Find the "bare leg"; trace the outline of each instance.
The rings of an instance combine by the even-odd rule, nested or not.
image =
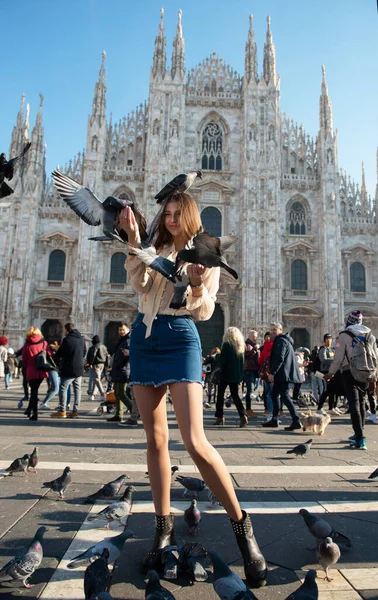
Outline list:
[[[203,425],[202,388],[199,383],[176,383],[170,385],[173,404],[177,420],[185,447],[194,461],[207,485],[216,496],[224,507],[229,517],[236,521],[241,520],[243,516],[232,483],[231,478],[223,461],[219,454],[211,445],[206,438]]]
[[[168,428],[165,397],[166,387],[162,386],[155,388],[152,386],[142,386],[134,385],[133,390],[146,433],[147,441],[147,461],[148,471],[156,514],[160,516],[170,515],[170,502],[171,468],[170,458],[168,450]]]

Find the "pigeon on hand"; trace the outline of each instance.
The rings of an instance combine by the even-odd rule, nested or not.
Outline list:
[[[173,200],[174,195],[186,192],[191,186],[197,178],[202,179],[202,173],[201,169],[196,171],[192,171],[186,174],[182,174],[178,175],[172,180],[165,185],[155,196],[155,198],[158,204],[162,203],[165,200]]]
[[[26,454],[21,458],[18,458],[13,461],[10,466],[4,471],[8,474],[4,476],[12,476],[13,474],[14,473],[23,471],[26,475],[28,467],[30,455]]]
[[[92,521],[100,519],[106,519],[107,522],[105,528],[108,529],[111,522],[118,521],[121,526],[125,526],[131,511],[132,505],[132,493],[136,491],[135,486],[127,486],[121,500],[113,503],[106,507],[98,513],[89,515],[87,519],[88,521]]]
[[[4,178],[11,180],[14,174],[14,169],[18,160],[24,156],[31,146],[31,142],[27,142],[19,155],[8,161],[7,162],[5,153],[0,154],[0,198],[2,198],[10,195],[15,191],[4,182]]]
[[[162,275],[170,281],[174,282],[176,281],[175,274],[176,269],[175,267],[175,263],[167,258],[158,255],[155,246],[147,246],[149,247],[135,248],[133,247],[129,253],[131,256],[135,255],[138,259],[152,269],[156,271]]]
[[[197,497],[197,493],[205,489],[206,485],[204,481],[198,478],[190,477],[176,476],[176,481],[182,485],[185,489],[183,496],[185,498],[189,490],[190,491],[194,492],[195,497]]]
[[[312,569],[307,572],[304,583],[294,592],[285,599],[287,600],[318,600],[318,586],[316,582],[316,571]]]
[[[377,478],[378,476],[378,468],[376,469],[370,474],[368,478],[371,479]]]
[[[180,548],[179,561],[181,569],[189,572],[192,576],[194,581],[206,581],[208,577],[208,574],[205,568],[205,560],[207,553],[202,544],[197,542],[198,543],[186,543]]]
[[[145,594],[145,600],[175,600],[173,594],[168,590],[162,586],[161,586],[159,577],[157,572],[153,570],[148,570],[147,576],[149,580],[146,587]]]
[[[110,578],[111,576],[108,564],[109,556],[109,550],[105,547],[102,552],[101,556],[89,565],[85,571],[84,580],[84,586],[85,600],[92,600],[93,598],[97,598],[100,592],[106,592],[110,585]]]
[[[118,558],[126,540],[134,536],[133,531],[125,529],[121,534],[105,539],[90,547],[84,552],[77,556],[67,564],[67,568],[74,569],[91,564],[102,555],[104,548],[107,548],[109,552],[109,563],[114,563]]]
[[[26,588],[30,588],[30,586],[27,582],[27,580],[41,564],[43,557],[43,551],[42,542],[44,533],[47,529],[43,527],[39,527],[30,545],[20,554],[7,563],[0,571],[0,583],[15,580],[22,581],[23,586]]]
[[[37,470],[36,468],[38,463],[39,458],[38,453],[38,447],[35,447],[32,453],[29,458],[28,466],[27,470],[32,469],[33,469],[36,474]]]
[[[323,519],[311,513],[305,509],[300,509],[299,514],[303,517],[309,531],[317,540],[324,540],[328,537],[332,538],[332,540],[343,544],[348,547],[353,547],[348,537],[344,535],[339,532],[335,531],[329,523]]]
[[[237,241],[238,237],[234,236],[215,237],[204,231],[193,237],[190,243],[191,247],[187,247],[179,251],[176,258],[176,273],[179,274],[181,264],[185,262],[195,264],[200,264],[207,268],[218,267],[222,267],[236,279],[238,279],[238,275],[236,271],[229,266],[223,255],[224,251]]]
[[[93,494],[87,497],[84,503],[87,504],[91,504],[98,500],[107,500],[111,499],[118,494],[120,490],[126,479],[129,479],[128,475],[124,474],[119,477],[113,481],[107,483],[99,490]]]
[[[177,546],[172,545],[164,547],[161,551],[161,562],[163,566],[164,575],[163,575],[165,579],[177,579],[178,572],[179,558],[179,550]]]
[[[208,551],[208,555],[214,567],[213,580],[213,588],[217,595],[223,600],[257,600],[256,596],[253,593],[236,573],[234,573],[215,551]]]
[[[189,535],[196,536],[198,532],[198,527],[201,520],[201,515],[200,511],[197,506],[197,501],[193,499],[189,507],[185,510],[184,515],[184,519],[189,529]]]
[[[326,575],[325,580],[329,582],[333,580],[328,576],[328,569],[337,563],[341,555],[339,547],[332,539],[331,537],[327,537],[319,546],[317,549],[317,556],[319,564],[323,567]]]
[[[307,453],[308,454],[311,448],[313,441],[312,439],[309,439],[306,443],[300,444],[296,446],[291,450],[287,451],[287,454],[294,454],[297,456],[302,456],[303,459]]]
[[[71,473],[71,469],[68,465],[64,470],[62,475],[56,479],[49,482],[43,483],[42,487],[49,488],[54,491],[59,493],[59,498],[64,500],[64,494],[66,490],[72,481]]]
[[[118,219],[120,211],[129,205],[133,212],[138,225],[141,238],[143,240],[147,239],[146,222],[145,218],[141,213],[137,204],[130,200],[124,199],[120,199],[110,196],[106,198],[102,203],[89,188],[82,186],[66,175],[55,169],[52,173],[52,178],[59,194],[66,203],[87,225],[96,226],[102,225],[104,236],[89,238],[90,240],[101,241],[114,239],[123,243],[127,242],[128,238],[127,233],[119,227]]]

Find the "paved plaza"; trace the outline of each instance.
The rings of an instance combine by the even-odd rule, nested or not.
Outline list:
[[[42,567],[31,577],[31,590],[0,587],[0,598],[29,598],[79,600],[84,598],[82,570],[70,571],[65,568],[68,561],[98,540],[121,531],[117,526],[107,533],[102,521],[86,522],[88,512],[99,512],[101,505],[85,505],[82,500],[106,482],[126,472],[135,488],[133,512],[128,522],[136,537],[126,542],[112,577],[111,594],[115,600],[144,598],[145,580],[139,569],[140,560],[152,543],[154,518],[150,487],[146,474],[146,441],[142,427],[127,429],[106,422],[106,415],[95,415],[96,402],[83,401],[79,420],[52,420],[48,411],[41,412],[37,423],[32,424],[16,406],[22,395],[21,380],[16,380],[9,391],[0,390],[0,476],[12,460],[39,447],[40,461],[37,473],[20,474],[0,479],[0,568],[30,541],[39,525],[47,526]],[[257,539],[269,564],[268,587],[253,591],[259,600],[284,599],[298,587],[304,571],[317,567],[315,552],[307,549],[314,544],[298,512],[301,507],[323,515],[333,527],[350,538],[353,545],[350,549],[341,547],[341,557],[331,583],[324,582],[324,573],[318,572],[319,599],[326,600],[378,599],[378,480],[368,480],[368,476],[378,465],[378,425],[366,425],[367,452],[350,450],[347,441],[352,432],[348,415],[333,418],[323,437],[315,436],[311,452],[304,460],[286,454],[287,450],[312,436],[307,432],[289,433],[282,430],[266,430],[261,427],[263,406],[255,403],[258,419],[251,419],[247,428],[239,430],[237,411],[226,408],[226,426],[213,427],[213,409],[205,411],[205,423],[209,440],[220,452],[232,476],[240,503],[251,515]],[[200,492],[199,504],[203,514],[197,539],[208,549],[216,549],[233,570],[243,576],[242,563],[229,522],[221,507],[210,508],[206,492]],[[208,563],[209,581],[191,585],[189,578],[182,574],[176,581],[161,582],[180,600],[213,600],[217,597],[212,586],[212,566]],[[170,427],[170,451],[172,463],[178,465],[181,474],[193,475],[197,472],[182,443],[171,405],[167,404]],[[179,544],[192,540],[181,515],[190,502],[182,498],[183,487],[172,481],[172,511],[177,514],[175,528]],[[58,476],[67,464],[72,467],[73,481],[64,501],[57,501],[55,494],[41,487],[42,483]],[[284,426],[290,422],[287,413],[282,419]]]

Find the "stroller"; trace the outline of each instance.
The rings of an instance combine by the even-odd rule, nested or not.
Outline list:
[[[97,415],[101,416],[104,412],[105,409],[108,414],[114,413],[116,404],[116,399],[114,390],[110,390],[112,391],[106,393],[106,400],[99,405],[97,409]],[[128,383],[126,390],[127,395],[131,400],[132,392],[132,386]]]

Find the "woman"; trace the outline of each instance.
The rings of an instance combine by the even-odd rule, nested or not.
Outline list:
[[[132,326],[130,350],[131,381],[136,400],[146,433],[148,470],[155,509],[156,530],[153,545],[143,563],[146,568],[154,567],[159,560],[159,550],[174,542],[174,522],[170,510],[171,467],[168,446],[168,430],[165,395],[168,384],[178,425],[186,448],[208,486],[221,502],[230,518],[243,558],[246,576],[251,584],[264,585],[267,572],[265,560],[256,542],[249,517],[241,510],[227,469],[218,453],[206,439],[203,427],[202,386],[202,365],[200,340],[193,319],[206,320],[213,314],[219,283],[219,268],[205,269],[202,265],[190,264],[185,267],[190,284],[185,307],[175,310],[168,308],[174,292],[173,284],[146,266],[134,256],[129,255],[125,265],[128,271],[132,287],[141,294],[139,305],[140,312]],[[196,202],[187,194],[179,194],[161,207],[155,246],[159,255],[174,261],[178,252],[200,228],[201,223]],[[128,207],[120,212],[120,226],[128,235],[130,251],[141,243],[138,228],[132,210]]]
[[[52,356],[52,353],[47,343],[44,339],[40,330],[37,327],[31,326],[26,334],[26,340],[22,350],[22,360],[23,366],[26,372],[26,377],[30,387],[30,398],[28,407],[25,412],[31,421],[38,421],[38,390],[43,380],[48,377],[48,372],[44,370],[38,370],[36,367],[36,357],[40,352],[45,351],[48,356]]]
[[[52,352],[52,356],[48,362],[51,363],[51,367],[48,373],[48,382],[49,388],[47,393],[44,399],[40,404],[40,409],[46,410],[50,410],[49,402],[59,393],[60,379],[58,368],[53,359],[53,357],[59,348],[59,345],[57,341],[53,341],[49,347]]]
[[[307,367],[308,363],[305,359],[305,353],[300,350],[295,351],[295,356],[297,363],[299,371],[301,383],[295,383],[293,388],[293,392],[292,396],[293,400],[298,401],[301,388],[302,384],[306,381],[305,371],[305,367]]]
[[[270,373],[270,356],[273,344],[270,338],[270,332],[266,332],[264,336],[264,341],[258,361],[259,367],[260,368],[259,375],[263,382],[264,398],[264,402],[265,408],[264,413],[267,417],[268,421],[272,417],[273,409],[273,404],[271,395],[273,386],[273,383],[269,381],[268,376]]]
[[[0,378],[4,378],[5,376],[5,364],[7,360],[8,354],[8,352],[5,346],[8,344],[8,338],[5,336],[0,336]]]
[[[239,427],[246,427],[248,420],[244,407],[238,393],[238,385],[242,382],[243,378],[244,356],[245,344],[243,336],[239,329],[235,327],[229,327],[224,334],[221,354],[216,357],[217,362],[220,366],[221,370],[215,414],[216,418],[215,425],[224,425],[225,421],[223,414],[224,406],[224,394],[227,387],[230,388],[231,395],[239,414],[240,418]]]
[[[210,403],[213,395],[215,403],[215,398],[217,386],[218,385],[217,380],[214,376],[215,371],[217,368],[216,356],[221,352],[220,348],[214,347],[203,361],[203,368],[206,374],[205,381],[205,386],[207,390],[208,403]]]

